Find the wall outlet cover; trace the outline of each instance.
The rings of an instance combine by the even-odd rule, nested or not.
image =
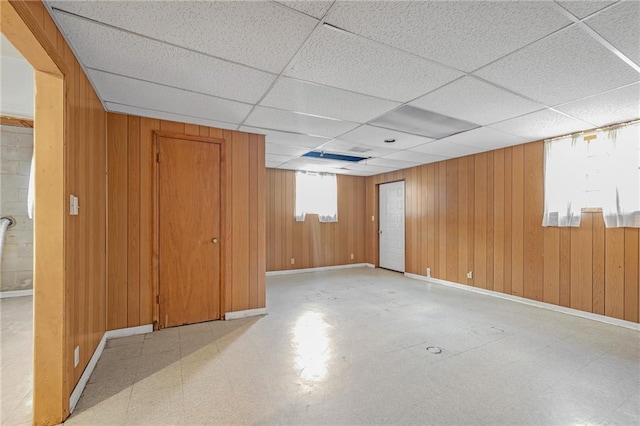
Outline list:
[[[74,350],[74,367],[76,367],[79,365],[80,357],[80,350],[79,346],[76,346]]]

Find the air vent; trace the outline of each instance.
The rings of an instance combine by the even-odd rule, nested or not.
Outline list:
[[[321,159],[354,162],[359,162],[370,157],[364,157],[347,155],[331,153],[326,152],[322,151],[311,151],[303,155],[303,157],[308,157]]]
[[[351,152],[364,153],[372,150],[370,149],[359,147],[354,147],[348,150]]]

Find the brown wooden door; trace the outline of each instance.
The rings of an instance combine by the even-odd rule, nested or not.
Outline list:
[[[157,136],[158,160],[158,255],[159,321],[160,328],[220,319],[220,198],[220,144]]]

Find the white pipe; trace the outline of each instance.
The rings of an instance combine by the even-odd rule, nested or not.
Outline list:
[[[2,217],[0,220],[0,270],[1,268],[1,261],[3,252],[4,244],[8,228],[16,223],[13,218],[6,217]]]

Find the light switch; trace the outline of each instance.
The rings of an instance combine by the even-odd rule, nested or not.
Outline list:
[[[70,205],[69,214],[72,215],[78,215],[79,213],[79,204],[78,197],[74,196],[75,195],[70,194]]]

